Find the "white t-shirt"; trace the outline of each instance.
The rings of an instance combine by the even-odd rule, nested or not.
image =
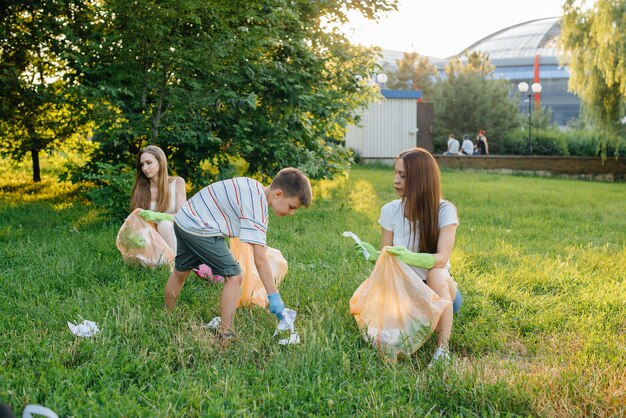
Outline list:
[[[384,205],[381,209],[380,217],[378,221],[382,228],[393,232],[393,246],[403,246],[412,251],[419,252],[419,231],[416,231],[415,242],[413,242],[413,237],[411,233],[411,226],[409,221],[404,215],[404,205],[401,199],[397,199]],[[452,224],[459,224],[456,207],[451,203],[445,200],[441,200],[439,208],[439,220],[438,225],[439,229]],[[421,269],[416,267],[410,266],[418,275],[422,280],[426,280],[426,269]],[[450,265],[449,260],[444,268],[449,271]]]
[[[459,151],[459,141],[455,138],[451,138],[448,140],[449,152],[453,154],[457,154]]]
[[[466,155],[472,155],[473,153],[474,146],[473,142],[469,139],[465,139],[464,141],[463,139],[462,148]]]

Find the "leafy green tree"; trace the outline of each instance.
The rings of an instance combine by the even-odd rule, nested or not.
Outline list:
[[[0,7],[0,154],[20,160],[30,154],[33,168],[33,181],[40,182],[40,152],[58,149],[64,145],[80,143],[81,133],[85,139],[88,126],[86,104],[71,92],[70,87],[61,77],[66,68],[66,64],[61,55],[72,46],[65,39],[66,22],[81,11],[82,1],[41,0],[28,2],[3,2]]]
[[[608,142],[613,142],[616,156],[619,145],[623,141],[626,130],[623,122],[626,110],[626,39],[623,35],[626,31],[626,0],[596,0],[593,7],[585,11],[582,3],[575,0],[567,0],[563,6],[564,12],[563,21],[559,40],[561,48],[565,51],[563,60],[570,73],[569,88],[581,97],[585,113],[605,132],[601,145],[601,149],[605,155]]]
[[[130,164],[139,148],[148,143],[162,146],[178,174],[199,186],[215,174],[201,168],[201,161],[213,166],[223,175],[231,173],[233,159],[242,158],[248,163],[249,172],[270,176],[283,166],[289,165],[302,168],[312,177],[325,177],[342,168],[347,160],[346,150],[339,146],[346,124],[354,120],[355,109],[366,104],[375,92],[365,81],[371,77],[376,65],[374,51],[351,45],[339,31],[325,28],[321,22],[345,22],[347,8],[357,9],[369,17],[395,7],[396,1],[327,1],[321,2],[277,0],[245,1],[192,0],[186,1],[108,0],[96,9],[90,21],[76,22],[70,40],[79,47],[67,57],[75,70],[71,75],[83,88],[85,94],[95,105],[99,116],[96,138],[100,143],[100,153],[93,163]]]
[[[444,69],[445,77],[452,78],[465,73],[470,73],[479,74],[485,77],[487,77],[491,75],[495,67],[490,61],[488,53],[481,51],[474,51],[470,52],[466,50],[464,53],[464,59],[458,56],[456,56],[450,59]]]
[[[434,80],[437,74],[437,70],[435,66],[431,64],[427,57],[421,56],[416,52],[408,53],[405,52],[402,59],[396,60],[397,68],[395,71],[386,71],[389,79],[385,86],[391,89],[400,89],[421,90],[424,98],[429,98]]]
[[[519,125],[520,120],[518,114],[517,104],[509,98],[509,84],[503,80],[495,80],[490,76],[486,72],[490,65],[487,57],[476,54],[474,60],[469,60],[470,64],[465,65],[457,58],[452,59],[445,69],[446,78],[435,84],[434,89],[434,108],[433,133],[438,145],[444,144],[449,132],[459,135],[467,134],[474,135],[481,129],[486,131],[489,139],[490,152],[498,153],[498,139],[503,138],[506,134]]]

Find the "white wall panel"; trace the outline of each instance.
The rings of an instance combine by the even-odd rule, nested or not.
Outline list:
[[[379,158],[383,159],[394,158],[402,151],[416,146],[417,107],[416,100],[406,99],[386,99],[381,102],[373,103],[363,112],[360,126],[349,126],[346,135],[346,146],[356,150],[364,158]]]

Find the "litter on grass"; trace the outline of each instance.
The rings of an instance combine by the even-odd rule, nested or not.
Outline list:
[[[284,345],[299,344],[300,340],[299,334],[295,330],[295,320],[297,315],[296,311],[291,309],[285,308],[282,312],[282,319],[280,320],[276,330],[273,335],[273,338],[278,335],[282,336],[288,332],[290,332],[288,336],[285,335],[286,338],[280,338],[278,342],[280,345]]]
[[[281,337],[277,342],[281,345],[285,345],[300,344],[300,336],[295,330],[295,321],[297,314],[295,310],[285,308],[282,312],[283,317],[280,321],[272,337],[273,338],[278,336]],[[219,328],[221,321],[221,317],[215,317],[210,321],[202,326],[215,330]]]
[[[221,317],[214,317],[211,321],[203,325],[203,327],[212,329],[216,329],[220,327],[219,326],[221,322]]]
[[[82,337],[90,337],[94,335],[100,331],[96,323],[92,321],[84,320],[83,322],[76,325],[68,321],[67,324],[71,332],[76,335]]]

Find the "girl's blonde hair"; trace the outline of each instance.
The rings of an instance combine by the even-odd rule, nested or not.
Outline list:
[[[441,197],[441,188],[440,171],[436,160],[426,149],[417,147],[403,152],[397,157],[403,160],[405,175],[405,183],[403,200],[404,206],[404,214],[410,223],[413,243],[419,230],[419,252],[436,253],[439,230],[439,209]]]
[[[162,149],[154,145],[150,145],[140,150],[137,156],[136,165],[136,174],[133,189],[131,196],[130,207],[131,212],[137,208],[149,209],[151,201],[150,181],[143,172],[141,166],[141,157],[145,152],[153,155],[159,164],[158,181],[157,179],[158,193],[155,210],[158,212],[166,212],[170,199],[169,179],[167,161],[166,157]]]

